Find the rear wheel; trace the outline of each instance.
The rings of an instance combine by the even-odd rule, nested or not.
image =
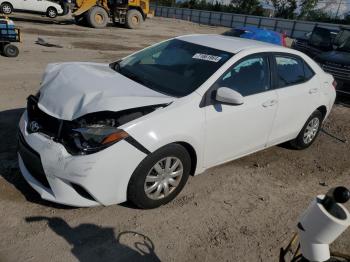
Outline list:
[[[126,18],[126,26],[127,28],[132,29],[139,27],[143,21],[143,19],[142,15],[138,10],[132,9],[130,10],[128,10]]]
[[[19,48],[18,50],[17,46],[10,44],[6,44],[3,48],[3,55],[7,57],[17,57],[19,53]]]
[[[183,188],[188,179],[191,168],[191,161],[190,156],[186,149],[182,146],[177,144],[171,144],[159,149],[145,158],[135,170],[130,180],[128,187],[128,199],[140,208],[156,208],[169,202],[177,196]]]
[[[296,149],[304,149],[310,146],[315,140],[318,135],[321,128],[323,117],[322,113],[318,110],[316,110],[308,119],[302,129],[298,135],[294,140],[290,141],[291,146],[295,148]]]
[[[94,28],[102,28],[106,27],[109,18],[108,14],[104,8],[97,6],[93,7],[88,11],[86,18],[89,25]]]
[[[50,7],[48,8],[46,13],[47,17],[52,18],[56,18],[58,14],[57,10],[53,7]]]
[[[6,15],[8,15],[12,13],[13,12],[13,8],[11,4],[9,3],[3,3],[1,6],[1,12]]]

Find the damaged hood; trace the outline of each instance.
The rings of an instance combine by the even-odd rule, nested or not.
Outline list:
[[[127,78],[111,69],[108,64],[88,63],[79,63],[71,63],[49,64],[47,67],[43,77],[40,92],[40,96],[38,105],[41,110],[54,117],[65,120],[72,120],[89,113],[104,111],[117,111],[146,106],[172,102],[175,98],[167,96],[158,92],[152,90]]]

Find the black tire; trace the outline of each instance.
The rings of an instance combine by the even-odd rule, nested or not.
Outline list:
[[[290,145],[294,148],[299,150],[307,148],[313,144],[316,139],[318,135],[322,125],[323,117],[322,113],[318,110],[317,110],[313,112],[313,113],[308,119],[304,125],[302,129],[298,135],[294,140],[290,141]],[[318,125],[317,130],[310,141],[304,141],[307,140],[304,136],[306,135],[307,129],[309,128],[308,126],[312,124],[311,121],[318,121]]]
[[[129,10],[128,11],[126,17],[126,27],[130,29],[134,29],[140,27],[140,26],[143,21],[143,17],[141,13],[137,10],[133,9]]]
[[[178,144],[170,144],[157,150],[148,156],[141,162],[132,175],[128,187],[127,194],[128,200],[140,208],[145,209],[155,208],[160,206],[166,204],[175,198],[181,191],[185,185],[188,179],[190,173],[191,167],[191,161],[190,156],[187,150],[182,146]],[[165,198],[164,193],[161,199],[153,199],[148,196],[145,191],[145,184],[147,175],[151,172],[153,168],[158,162],[167,157],[171,157],[176,158],[181,161],[183,171],[182,175],[179,179],[178,185],[171,190],[169,194]]]
[[[6,44],[3,48],[3,55],[7,57],[17,57],[19,53],[19,48],[18,50],[17,46],[10,44]]]
[[[89,25],[90,26],[94,28],[103,28],[107,25],[109,18],[107,11],[103,8],[98,6],[93,6],[87,13],[86,18]]]
[[[50,18],[56,18],[58,14],[57,10],[53,7],[49,7],[46,12],[46,16]]]
[[[12,13],[13,11],[13,6],[9,3],[3,3],[1,6],[1,13],[6,14],[4,15],[8,15]]]

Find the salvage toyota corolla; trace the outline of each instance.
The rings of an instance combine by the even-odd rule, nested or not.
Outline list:
[[[189,176],[199,174],[211,167],[286,141],[296,148],[302,149],[311,145],[317,136],[323,120],[328,116],[335,99],[334,79],[307,56],[297,51],[251,40],[215,35],[188,35],[165,41],[140,51],[112,64],[84,63],[65,63],[48,65],[38,94],[28,97],[27,108],[20,121],[19,144],[19,166],[24,177],[43,199],[74,206],[111,205],[129,200],[141,208],[153,208],[169,202],[182,190]]]

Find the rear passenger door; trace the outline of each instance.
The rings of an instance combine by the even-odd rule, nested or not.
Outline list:
[[[320,83],[311,68],[301,57],[295,55],[283,53],[272,54],[271,60],[274,62],[274,86],[277,92],[278,100],[278,106],[273,128],[270,135],[268,145],[276,144],[293,139],[297,136],[308,118],[317,107],[319,96]]]

